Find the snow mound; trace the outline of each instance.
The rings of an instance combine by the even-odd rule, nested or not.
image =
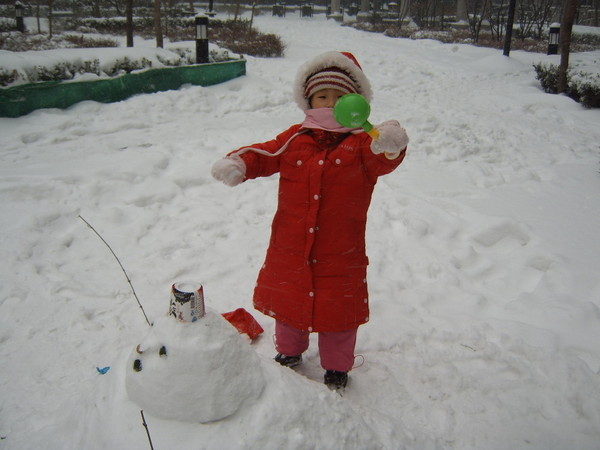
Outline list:
[[[256,401],[263,389],[265,382],[257,355],[231,325],[217,313],[208,312],[202,319],[193,323],[179,322],[171,317],[163,317],[155,323],[149,333],[131,353],[126,369],[126,386],[129,397],[144,410],[159,418],[190,422],[206,423],[222,419],[236,412],[244,403]]]

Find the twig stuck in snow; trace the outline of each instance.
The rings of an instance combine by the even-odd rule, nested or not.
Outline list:
[[[150,446],[151,450],[155,450],[154,449],[151,438],[147,423],[146,423],[144,415],[143,410],[140,410],[140,411],[142,418],[142,423],[144,427],[146,430],[146,432]]]
[[[96,230],[91,224],[80,215],[78,217],[87,224],[90,229],[96,234],[109,249],[121,268],[131,288],[133,294],[145,318],[145,319],[149,326],[152,326],[138,297],[136,293],[132,283],[126,271],[121,262],[111,247],[106,241]]]

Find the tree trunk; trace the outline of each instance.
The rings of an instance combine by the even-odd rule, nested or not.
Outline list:
[[[38,34],[41,34],[40,12],[40,5],[42,0],[37,0],[36,14],[36,18],[37,24]]]
[[[50,40],[53,36],[53,21],[52,17],[53,5],[53,0],[48,0],[48,16],[49,38]]]
[[[469,20],[468,14],[467,11],[467,0],[457,0],[456,20],[459,21],[468,22]]]
[[[127,47],[134,47],[133,32],[133,0],[126,0],[126,29],[127,43]]]
[[[101,16],[99,0],[95,0],[93,3],[92,8],[92,16],[98,18]]]
[[[237,22],[238,17],[240,13],[241,4],[241,0],[237,0],[236,5],[234,16],[234,22]]]
[[[252,6],[251,14],[250,25],[251,30],[253,26],[253,20],[255,15],[255,11],[257,4],[256,6],[256,1],[253,1]]]
[[[161,0],[154,0],[154,18],[155,24],[154,24],[157,46],[158,48],[163,48],[163,38],[161,20]]]
[[[510,53],[512,36],[514,21],[516,0],[509,0],[508,16],[507,19],[506,32],[503,52],[504,56],[509,56]]]
[[[559,72],[557,91],[559,93],[563,93],[567,91],[568,86],[567,73],[569,64],[570,48],[572,33],[572,29],[578,6],[579,0],[567,0],[561,23],[560,34],[561,58]]]
[[[361,0],[360,3],[360,12],[363,13],[368,13],[370,10],[370,4],[369,0]]]
[[[340,12],[341,3],[340,0],[332,0],[331,3],[331,14],[336,15]]]

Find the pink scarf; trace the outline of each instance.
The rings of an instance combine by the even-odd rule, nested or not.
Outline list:
[[[363,128],[345,128],[336,121],[333,112],[333,108],[319,108],[315,109],[309,109],[305,111],[306,117],[301,129],[291,137],[288,140],[276,153],[270,153],[262,149],[251,147],[240,148],[235,155],[241,155],[249,151],[251,151],[262,155],[271,157],[278,156],[286,150],[291,141],[299,135],[304,133],[311,129],[323,130],[328,132],[341,133],[338,135],[329,134],[332,139],[327,140],[329,145],[335,143],[344,138],[342,134],[350,132],[355,133],[363,132]]]
[[[308,128],[325,130],[331,132],[344,133],[362,131],[362,128],[346,128],[339,124],[336,120],[333,113],[333,108],[319,108],[315,109],[309,109],[305,111],[306,116],[304,121],[302,124],[303,128]]]

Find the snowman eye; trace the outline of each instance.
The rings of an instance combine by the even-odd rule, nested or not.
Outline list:
[[[164,357],[168,356],[167,355],[167,351],[165,346],[162,346],[159,351],[159,356]]]
[[[142,364],[140,359],[136,359],[133,364],[133,367],[134,371],[139,372],[142,370]]]

